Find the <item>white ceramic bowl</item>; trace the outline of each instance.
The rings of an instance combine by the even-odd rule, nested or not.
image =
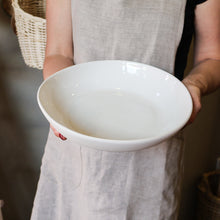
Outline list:
[[[92,62],[80,64],[62,70],[53,75],[43,82],[38,91],[38,103],[43,113],[49,122],[62,134],[68,139],[81,145],[107,151],[128,151],[137,150],[152,146],[157,144],[172,136],[184,126],[190,117],[192,110],[192,102],[190,94],[182,83],[172,75],[162,70],[148,65],[126,61],[96,61]]]

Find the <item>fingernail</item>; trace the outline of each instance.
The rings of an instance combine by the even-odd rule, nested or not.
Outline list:
[[[64,140],[68,139],[66,138],[61,134],[59,132],[59,138],[63,140]]]

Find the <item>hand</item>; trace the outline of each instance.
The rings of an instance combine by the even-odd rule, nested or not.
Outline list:
[[[202,106],[201,103],[201,93],[200,88],[195,85],[186,78],[186,79],[183,80],[184,85],[185,85],[189,92],[192,98],[193,106],[193,110],[190,118],[188,122],[187,121],[187,125],[191,124],[193,122],[200,111]]]
[[[56,136],[60,138],[60,139],[64,141],[64,140],[68,139],[61,134],[51,125],[50,126],[53,131],[55,135]]]

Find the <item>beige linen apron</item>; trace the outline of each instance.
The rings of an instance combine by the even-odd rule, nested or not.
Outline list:
[[[182,159],[183,142],[180,136],[173,137],[158,145],[138,151],[128,152],[107,152],[84,147],[69,141],[61,141],[50,131],[42,162],[41,173],[32,214],[32,220],[173,220],[177,219],[178,209],[178,200],[182,167],[181,163]],[[72,0],[72,15],[74,50],[74,60],[75,64],[94,60],[115,59],[135,61],[152,65],[173,73],[176,51],[182,35],[186,0]]]

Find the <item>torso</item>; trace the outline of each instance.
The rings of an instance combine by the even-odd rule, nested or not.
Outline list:
[[[72,0],[73,39],[74,43],[74,63],[80,63],[95,60],[112,59],[127,60],[140,62],[152,65],[173,73],[176,53],[181,37],[183,29],[186,0],[171,0],[167,1],[161,0],[150,1],[142,0],[135,1],[131,0],[115,0],[111,1],[105,0],[88,0],[84,1]]]

